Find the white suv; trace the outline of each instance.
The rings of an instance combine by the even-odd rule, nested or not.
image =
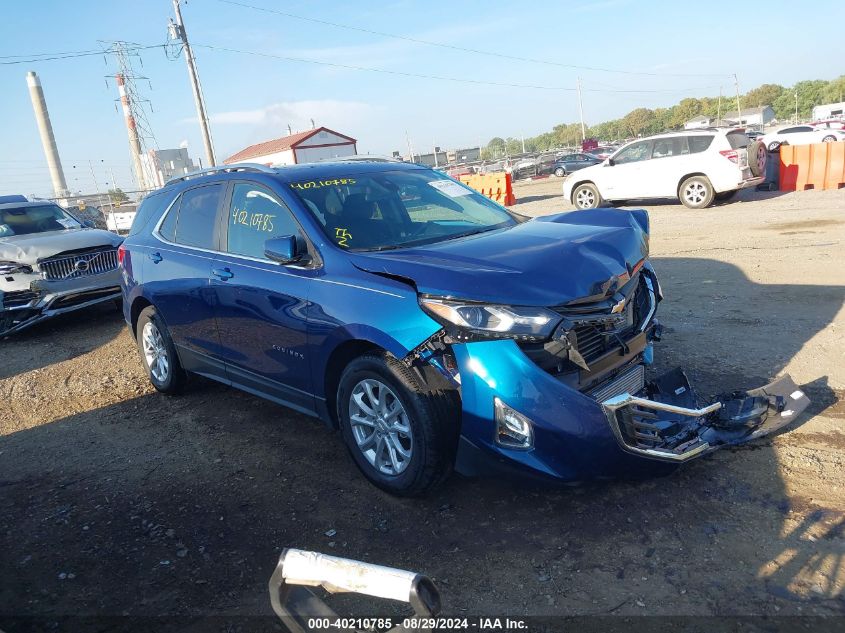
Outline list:
[[[705,208],[715,200],[728,200],[737,190],[759,184],[764,180],[767,155],[765,146],[759,142],[751,142],[742,129],[688,130],[663,134],[634,141],[624,146],[600,164],[577,171],[567,177],[563,184],[563,195],[579,209],[597,208],[605,201],[620,201],[633,199],[678,198],[688,208]]]

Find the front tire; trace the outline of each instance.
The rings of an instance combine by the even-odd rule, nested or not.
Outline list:
[[[389,354],[366,354],[352,361],[342,373],[337,394],[337,414],[343,438],[354,461],[365,477],[378,487],[398,496],[416,496],[423,495],[446,479],[452,471],[460,425],[460,405],[456,392],[431,390],[405,365]]]
[[[781,144],[782,143],[775,141],[773,141],[768,144],[768,151],[772,152],[776,151],[780,148]]]
[[[679,196],[680,200],[684,206],[694,209],[702,209],[711,205],[715,195],[713,187],[708,178],[704,176],[692,176],[683,181],[679,189]]]
[[[838,139],[833,135],[828,135],[822,138],[822,142],[834,142]]]
[[[576,208],[583,210],[598,208],[602,203],[601,195],[595,185],[591,183],[584,183],[575,188],[572,194],[572,201]]]
[[[558,177],[563,177],[567,174],[563,168],[556,168],[554,172],[555,176]]]
[[[136,339],[144,368],[151,383],[158,391],[168,394],[177,394],[183,390],[187,376],[181,365],[171,337],[167,328],[154,306],[148,306],[139,315],[136,327]]]

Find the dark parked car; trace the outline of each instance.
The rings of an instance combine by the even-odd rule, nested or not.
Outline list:
[[[577,170],[597,164],[601,163],[602,159],[587,153],[577,153],[565,155],[556,160],[553,166],[553,172],[555,176],[562,177]]]
[[[120,298],[117,264],[117,248],[123,239],[112,233],[92,228],[52,202],[20,202],[0,204],[0,336],[14,333],[52,316],[102,302]]]
[[[650,382],[644,376],[661,329],[655,314],[662,291],[648,259],[649,223],[647,212],[595,209],[525,220],[443,174],[418,165],[359,161],[284,167],[230,166],[183,177],[145,198],[120,252],[125,316],[152,384],[161,392],[178,393],[191,371],[291,407],[338,428],[357,466],[375,484],[396,494],[421,494],[444,479],[454,467],[467,475],[493,471],[559,481],[666,472],[676,465],[724,445],[742,443],[788,424],[807,404],[807,398],[787,376],[757,392],[735,393],[703,408],[679,369]]]

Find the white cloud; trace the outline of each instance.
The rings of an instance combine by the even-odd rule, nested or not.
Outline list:
[[[362,102],[326,99],[328,100],[309,100],[275,103],[257,109],[223,112],[210,115],[211,122],[216,125],[250,125],[277,130],[286,129],[289,124],[295,131],[310,128],[312,118],[319,125],[342,127],[359,123],[374,113],[378,109],[373,106]]]

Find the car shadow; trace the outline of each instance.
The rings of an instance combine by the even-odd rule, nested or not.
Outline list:
[[[837,476],[842,437],[836,433],[807,429],[810,416],[843,416],[842,397],[821,377],[804,386],[813,399],[812,408],[780,437],[714,453],[660,479],[595,483],[572,488],[539,488],[515,481],[453,478],[426,499],[398,499],[375,489],[356,471],[338,436],[320,423],[250,395],[198,379],[183,397],[145,395],[0,437],[0,564],[16,581],[0,583],[0,614],[51,619],[64,614],[128,614],[138,616],[270,615],[266,584],[282,547],[297,547],[428,573],[439,584],[446,614],[573,615],[830,615],[842,613],[844,585],[843,512],[826,477]],[[657,371],[683,365],[705,395],[762,384],[777,374],[835,319],[845,296],[845,287],[752,283],[739,268],[713,259],[655,258],[666,299],[658,313],[667,330],[657,347]]]
[[[517,202],[514,206],[518,209],[520,204],[542,201],[542,200],[553,199],[562,197],[561,192],[556,194],[541,194],[524,196],[517,198]]]
[[[70,359],[99,347],[112,340],[126,328],[122,313],[111,301],[63,314],[41,322],[17,333],[0,339],[0,379],[6,378]]]

